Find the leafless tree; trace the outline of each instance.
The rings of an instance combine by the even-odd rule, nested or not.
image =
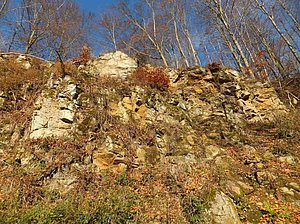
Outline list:
[[[299,10],[300,4],[298,0],[272,0],[268,1],[256,0],[149,0],[132,1],[130,5],[124,0],[119,0],[112,8],[99,16],[97,27],[93,26],[90,30],[97,29],[101,31],[98,37],[101,49],[110,50],[121,50],[131,55],[139,57],[143,60],[165,66],[186,67],[208,63],[217,62],[246,71],[253,77],[262,78],[268,74],[269,78],[274,78],[286,77],[300,70],[300,15]],[[54,59],[58,53],[63,58],[69,58],[78,49],[87,43],[89,30],[88,29],[93,20],[91,16],[83,13],[75,0],[0,0],[0,12],[3,16],[1,22],[7,22],[7,27],[3,30],[10,35],[0,35],[6,43],[10,41],[8,45],[9,50],[14,49],[46,58]],[[15,5],[9,9],[8,5]],[[7,4],[12,1],[15,4]]]
[[[120,12],[127,18],[129,23],[139,30],[133,34],[140,32],[142,36],[146,38],[152,45],[158,54],[161,59],[165,67],[169,66],[166,53],[164,50],[164,46],[166,43],[166,37],[163,33],[162,27],[158,26],[159,22],[159,16],[157,12],[157,7],[154,0],[142,0],[137,6],[136,4],[136,9],[139,8],[141,9],[134,11],[128,7],[126,3],[122,1],[119,7]],[[144,8],[147,7],[147,9]]]
[[[7,19],[7,28],[10,32],[10,43],[7,50],[13,50],[13,49],[50,59],[54,59],[56,56],[56,51],[60,52],[61,57],[65,58],[71,56],[75,51],[79,51],[80,47],[85,44],[87,37],[86,33],[88,32],[85,25],[87,20],[89,19],[82,11],[76,2],[72,0],[54,0],[50,1],[42,0],[23,0],[14,2],[14,7],[11,11],[11,15]]]
[[[297,51],[289,39],[286,35],[281,29],[278,24],[275,20],[274,16],[271,10],[268,10],[263,2],[259,0],[255,0],[255,2],[259,8],[267,17],[269,21],[270,21],[274,28],[278,33],[287,45],[290,50],[294,56],[296,60],[300,63],[300,56],[297,52]]]
[[[48,11],[46,21],[48,22],[50,21],[47,40],[47,45],[50,51],[49,56],[51,58],[56,50],[60,52],[61,57],[65,58],[75,49],[79,49],[85,43],[84,39],[86,36],[86,30],[83,25],[85,17],[78,5],[78,4],[73,1],[59,0],[47,2],[46,6]]]
[[[10,0],[0,0],[0,16],[4,14],[7,8],[9,1]]]
[[[299,21],[298,15],[294,9],[297,1],[275,0],[271,1],[249,0],[198,0],[195,4],[198,14],[199,20],[206,21],[208,25],[202,32],[202,35],[209,36],[210,41],[214,39],[214,47],[208,40],[201,45],[207,44],[203,50],[208,61],[215,60],[227,60],[227,64],[232,58],[239,69],[247,70],[252,76],[261,77],[267,74],[274,77],[286,77],[291,71],[299,69],[299,63],[298,59],[299,53],[299,33],[297,28]],[[219,56],[214,59],[213,52],[219,48]]]

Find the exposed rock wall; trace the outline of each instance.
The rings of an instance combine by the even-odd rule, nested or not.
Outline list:
[[[35,104],[35,108],[34,112],[32,116],[32,120],[30,132],[30,138],[37,139],[35,138],[56,137],[65,137],[72,134],[70,132],[74,126],[75,118],[75,114],[77,106],[77,100],[80,90],[77,84],[76,85],[68,75],[62,79],[57,81],[49,80],[47,88],[43,90],[40,97],[37,100]]]
[[[163,121],[170,125],[175,125],[184,129],[189,129],[189,133],[193,133],[193,125],[200,124],[210,127],[212,133],[218,129],[232,126],[240,127],[246,124],[259,122],[266,123],[273,121],[276,116],[282,116],[287,110],[276,94],[275,90],[268,84],[245,79],[239,72],[226,68],[216,68],[212,70],[199,67],[183,71],[172,70],[169,74],[172,81],[168,93],[154,90],[150,91],[140,86],[130,87],[131,92],[124,96],[113,89],[109,90],[101,90],[107,104],[107,108],[99,106],[102,99],[96,99],[96,103],[91,103],[89,96],[80,90],[80,84],[75,82],[68,76],[61,80],[56,81],[50,79],[48,85],[36,102],[35,109],[32,119],[30,138],[36,138],[54,136],[67,136],[76,131],[77,127],[82,126],[81,121],[95,119],[93,113],[77,113],[80,104],[81,111],[107,110],[111,116],[120,118],[123,123],[133,122],[131,119],[138,121],[141,125],[150,124]],[[109,53],[91,61],[88,67],[88,74],[101,75],[105,74],[114,77],[124,78],[131,74],[136,65],[134,60],[121,52]],[[156,140],[164,145],[162,138]],[[161,148],[161,152],[166,150]],[[74,115],[78,116],[77,120]]]
[[[131,58],[127,55],[119,51],[115,51],[117,52],[108,53],[101,55],[98,57],[89,61],[85,67],[81,67],[80,69],[84,72],[88,73],[88,74],[104,76],[112,77],[125,78],[130,75],[133,71],[133,70],[137,68],[137,61]]]
[[[142,195],[142,190],[152,179],[152,169],[157,169],[160,177],[154,180],[155,187],[150,186],[151,190],[146,193],[148,201],[150,191],[156,187],[161,187],[158,192],[164,197],[176,198],[179,210],[187,220],[200,220],[204,223],[240,223],[241,209],[233,204],[255,191],[255,198],[259,198],[262,187],[256,190],[257,185],[262,186],[272,187],[277,186],[275,192],[299,204],[299,185],[296,178],[288,182],[284,179],[280,184],[275,183],[281,174],[283,164],[289,165],[288,172],[299,163],[298,157],[284,149],[269,145],[277,138],[289,138],[290,143],[295,140],[290,137],[294,134],[284,131],[270,137],[268,141],[255,142],[257,149],[244,141],[243,136],[248,124],[267,124],[286,114],[287,109],[277,96],[273,87],[268,83],[248,79],[235,70],[222,67],[208,68],[196,67],[181,71],[166,69],[171,81],[168,89],[164,91],[136,84],[129,77],[136,67],[136,61],[119,51],[101,56],[89,62],[87,66],[79,68],[80,78],[67,76],[58,79],[50,78],[35,101],[33,114],[30,110],[30,127],[25,130],[19,128],[24,124],[17,124],[8,119],[0,124],[0,156],[5,167],[16,165],[25,173],[33,176],[38,186],[47,187],[51,190],[67,193],[81,182],[89,184],[94,178],[85,176],[98,174],[107,169],[119,174],[132,174],[142,170],[133,183],[142,186],[140,190],[133,189],[130,182],[130,188]],[[0,109],[5,109],[5,102],[10,99],[5,92],[0,90]],[[199,192],[206,189],[213,193],[203,202]],[[13,157],[7,158],[7,150],[11,141],[14,149]],[[118,181],[125,181],[131,177],[123,175]],[[163,219],[163,215],[157,215],[158,224]],[[19,58],[17,62],[25,66],[24,60]],[[96,78],[103,75],[111,77],[107,79]],[[28,99],[26,95],[18,100]],[[6,189],[0,183],[0,189]],[[293,171],[295,176],[300,172]],[[168,203],[166,211],[172,203]],[[196,196],[199,200],[193,201]]]
[[[268,83],[263,83],[259,81],[248,80],[241,74],[231,69],[225,68],[220,68],[210,71],[206,71],[202,68],[197,68],[183,73],[188,79],[180,83],[179,79],[179,86],[183,85],[188,89],[192,90],[193,95],[192,102],[197,102],[201,105],[195,105],[193,114],[198,114],[202,109],[202,114],[208,118],[215,115],[224,117],[228,120],[235,123],[248,123],[263,122],[265,123],[273,121],[277,116],[281,116],[286,113],[287,109],[278,97],[274,88]]]

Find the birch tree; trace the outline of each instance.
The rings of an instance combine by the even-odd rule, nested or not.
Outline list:
[[[104,32],[100,33],[102,34],[102,38],[105,39],[104,45],[105,44],[112,45],[113,50],[116,51],[118,50],[118,40],[119,32],[118,32],[121,28],[122,27],[120,18],[119,18],[112,13],[110,12],[109,12],[102,14],[99,23],[100,27],[102,28]],[[106,47],[108,46],[103,46]]]
[[[296,14],[295,16],[290,8],[289,8],[287,3],[283,0],[277,0],[280,5],[284,10],[286,13],[291,19],[295,25],[295,26],[299,33],[300,31],[300,23],[296,16]],[[295,5],[296,8],[299,7],[300,7],[300,5]],[[298,13],[300,12],[300,9],[298,8],[299,12]]]
[[[164,65],[164,66],[168,67],[169,65],[167,58],[166,52],[164,47],[167,41],[165,37],[162,32],[162,29],[157,29],[159,28],[158,23],[158,18],[156,5],[154,0],[143,0],[139,3],[142,5],[136,5],[141,9],[134,11],[127,6],[125,2],[120,2],[119,9],[122,15],[125,16],[129,24],[133,26],[142,33],[140,34],[145,37],[150,42],[161,59]]]
[[[173,21],[174,35],[177,45],[179,51],[181,56],[184,60],[187,67],[190,65],[200,65],[201,62],[195,47],[195,43],[192,39],[191,28],[194,24],[188,22],[188,14],[190,17],[192,13],[192,9],[189,2],[184,1],[180,0],[169,0],[164,6],[164,10],[171,12],[171,17]]]
[[[290,41],[288,37],[286,35],[281,29],[275,20],[274,16],[271,11],[266,8],[264,3],[262,1],[258,0],[254,0],[256,4],[259,8],[267,17],[269,21],[270,21],[274,28],[278,33],[287,45],[290,50],[294,56],[296,60],[300,63],[300,55],[298,54],[296,49]]]
[[[7,8],[9,1],[10,0],[0,0],[0,17],[1,15],[2,17],[3,13],[4,15]]]

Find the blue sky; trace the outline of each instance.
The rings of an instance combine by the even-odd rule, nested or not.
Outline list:
[[[90,11],[95,13],[103,11],[113,4],[114,3],[118,1],[110,0],[77,0],[77,1],[80,5],[85,11]]]

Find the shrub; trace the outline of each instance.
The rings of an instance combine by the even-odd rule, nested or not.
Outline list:
[[[74,79],[74,77],[78,77],[78,70],[76,66],[76,65],[73,64],[67,61],[68,62],[58,61],[58,60],[51,66],[50,71],[52,74],[54,79],[57,79],[65,76],[68,75],[72,76]]]
[[[4,100],[0,108],[0,120],[2,118],[6,119],[10,117],[15,121],[20,121],[19,117],[23,122],[25,117],[30,114],[34,104],[34,101],[38,95],[42,87],[46,84],[47,80],[47,73],[43,71],[43,67],[42,62],[33,58],[29,58],[30,63],[32,67],[25,69],[22,62],[18,62],[15,55],[11,55],[6,57],[0,61],[0,92]]]
[[[0,62],[0,90],[5,91],[11,91],[18,90],[23,86],[26,84],[41,85],[41,81],[42,83],[44,79],[44,77],[39,67],[33,67],[29,69],[24,69],[22,63],[18,63],[14,57],[1,61]]]
[[[133,79],[137,84],[145,86],[148,86],[152,88],[156,88],[160,90],[164,90],[168,88],[170,80],[169,78],[163,70],[164,69],[156,68],[152,68],[140,67],[136,69],[132,76]]]
[[[212,72],[216,72],[220,70],[221,68],[221,63],[217,62],[213,62],[209,64],[206,66],[206,69],[210,70]]]
[[[190,195],[186,196],[182,199],[182,201],[183,211],[189,223],[200,223],[202,220],[203,222],[203,210],[203,205],[201,201],[198,197]]]
[[[88,46],[84,46],[80,49],[80,53],[79,57],[76,57],[72,59],[72,62],[76,65],[86,65],[86,64],[91,58],[91,48],[87,47]]]

